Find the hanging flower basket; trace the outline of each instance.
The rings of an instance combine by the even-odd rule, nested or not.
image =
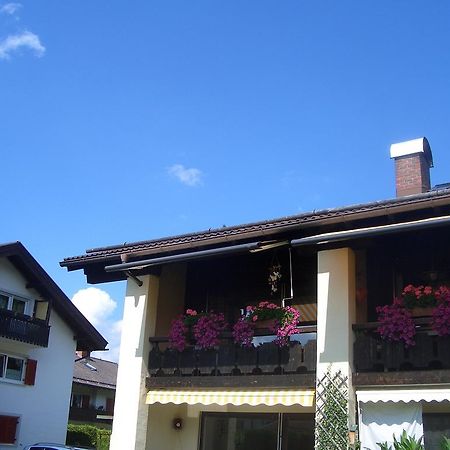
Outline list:
[[[245,346],[251,346],[252,344],[255,329],[267,329],[276,335],[275,343],[280,346],[288,345],[289,341],[289,337],[299,332],[297,327],[300,320],[300,313],[294,308],[289,306],[283,307],[267,301],[263,301],[256,306],[247,306],[245,315],[240,318],[233,328],[233,336],[236,343]]]

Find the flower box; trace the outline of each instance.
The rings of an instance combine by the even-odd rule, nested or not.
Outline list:
[[[415,307],[410,310],[413,317],[431,317],[433,313],[434,307]]]
[[[275,330],[278,326],[278,321],[275,319],[268,319],[264,320],[259,320],[255,322],[254,323],[254,327],[255,329],[259,329],[266,330],[267,329],[271,331]]]

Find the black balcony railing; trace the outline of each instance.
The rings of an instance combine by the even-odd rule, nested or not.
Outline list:
[[[8,310],[0,309],[0,336],[11,339],[39,346],[44,347],[48,347],[49,331],[50,328],[45,321],[28,316],[12,312]]]
[[[415,319],[416,327],[415,345],[407,347],[401,342],[384,341],[376,330],[378,323],[359,324],[352,326],[355,332],[354,355],[355,372],[380,372],[403,371],[435,370],[450,369],[450,338],[437,336],[430,328],[428,318]]]
[[[220,345],[210,350],[202,350],[191,346],[181,352],[168,348],[168,337],[159,337],[149,338],[152,345],[149,357],[149,371],[151,377],[166,377],[219,376],[305,374],[316,372],[316,336],[315,327],[305,327],[305,332],[292,337],[288,346],[280,347],[273,342],[274,337],[266,336],[257,336],[254,341],[256,345],[246,349],[235,344],[230,333],[224,333]]]

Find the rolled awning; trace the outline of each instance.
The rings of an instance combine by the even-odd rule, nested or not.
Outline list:
[[[306,407],[312,407],[314,403],[315,390],[252,390],[219,390],[170,390],[158,389],[156,390],[151,390],[147,393],[146,404],[153,404],[157,403],[166,404],[170,403],[177,404],[181,404],[185,403],[191,405],[197,404],[208,405],[214,404],[221,405],[231,404],[237,406],[246,404],[251,406],[264,405],[271,406],[279,404],[285,406],[300,405]]]
[[[380,402],[402,402],[406,403],[413,402],[437,402],[450,401],[450,389],[398,389],[396,390],[385,389],[381,390],[365,390],[357,391],[356,393],[358,401],[362,403],[367,403],[371,402],[375,403]]]

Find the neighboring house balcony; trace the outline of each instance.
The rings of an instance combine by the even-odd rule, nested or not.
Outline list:
[[[113,420],[113,411],[106,411],[102,409],[87,408],[83,408],[71,406],[69,412],[69,420],[80,422],[97,422],[102,423],[106,420]]]
[[[0,309],[0,336],[6,338],[42,347],[47,347],[48,345],[49,334],[50,328],[46,321],[26,315],[4,309]]]
[[[150,338],[152,346],[149,357],[149,369],[150,375],[147,380],[147,387],[271,387],[314,386],[316,363],[316,326],[302,326],[302,333],[292,336],[288,346],[278,346],[273,341],[273,337],[265,335],[261,332],[255,335],[253,347],[242,347],[234,343],[231,333],[223,333],[221,344],[210,350],[204,350],[191,346],[181,352],[167,347],[168,337],[156,337]]]
[[[69,412],[69,420],[77,421],[90,422],[95,422],[96,420],[97,414],[97,410],[89,408],[84,408],[71,406]]]

